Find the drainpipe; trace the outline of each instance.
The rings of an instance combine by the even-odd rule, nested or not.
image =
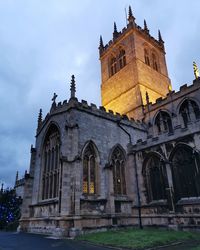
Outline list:
[[[138,179],[138,175],[136,161],[136,153],[135,151],[133,155],[134,157],[134,165],[135,171],[136,187],[137,196],[138,204],[138,212],[139,228],[142,229],[143,229],[141,215],[141,204],[140,195],[139,188]],[[120,121],[118,121],[117,124],[129,137],[129,143],[132,144],[132,141],[130,133],[126,130],[124,129],[120,123]]]
[[[118,122],[117,120],[117,124],[129,137],[129,143],[132,144],[132,141],[130,133],[126,130],[124,129],[120,123],[120,119]]]
[[[141,212],[141,204],[140,193],[139,189],[138,174],[136,160],[136,150],[133,154],[134,158],[134,165],[135,171],[136,187],[137,196],[138,204],[138,212],[139,228],[142,229],[143,229],[142,223]]]

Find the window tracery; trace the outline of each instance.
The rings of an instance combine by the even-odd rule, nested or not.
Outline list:
[[[172,133],[173,132],[172,123],[170,115],[166,112],[164,111],[160,111],[156,117],[155,122],[155,124],[159,133],[164,132]]]
[[[84,152],[83,159],[83,193],[86,194],[95,194],[97,191],[96,183],[97,167],[97,156],[95,152],[94,147],[92,143],[89,143],[86,148]]]
[[[113,76],[116,72],[117,74],[117,62],[116,57],[112,57],[110,62],[111,76]]]
[[[200,111],[199,107],[195,101],[188,99],[186,100],[181,104],[179,112],[181,114],[185,128],[186,126],[187,128],[187,124],[193,120],[192,118],[196,119],[200,119]]]
[[[193,150],[193,149],[186,145],[178,145],[172,153],[171,157],[172,171],[173,180],[175,195],[176,200],[179,200],[181,198],[192,197],[196,197],[200,196],[200,158],[198,153]]]
[[[42,185],[42,199],[49,199],[54,198],[58,196],[58,190],[59,170],[59,158],[60,138],[59,131],[55,125],[52,125],[49,130],[47,134],[44,142],[43,151],[43,164]]]
[[[158,63],[157,58],[155,54],[156,53],[152,53],[152,66],[154,70],[158,71]]]
[[[124,49],[120,48],[119,48],[116,54],[116,56],[111,56],[111,57],[109,61],[109,68],[110,76],[113,76],[115,74],[124,67],[126,66],[126,51]]]
[[[119,66],[121,70],[126,64],[126,59],[125,50],[123,49],[121,49],[119,55]]]
[[[145,161],[145,167],[144,165],[145,173],[145,178],[147,189],[147,190],[149,201],[162,200],[166,199],[166,184],[165,186],[166,180],[166,174],[165,165],[164,163],[159,156],[153,154],[149,156],[148,157]]]
[[[125,195],[126,193],[125,173],[125,157],[123,152],[120,147],[117,146],[114,150],[112,154],[111,159],[113,171],[113,178],[114,194],[119,195]]]
[[[144,53],[145,63],[149,66],[150,66],[150,62],[149,53],[147,49],[145,47],[144,51]]]

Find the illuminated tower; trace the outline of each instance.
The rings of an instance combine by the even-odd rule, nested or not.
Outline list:
[[[116,22],[114,26],[113,38],[105,47],[101,36],[99,49],[101,65],[101,76],[102,80],[101,87],[102,105],[108,110],[112,110],[121,114],[125,114],[136,119],[142,119],[143,115],[142,108],[146,103],[146,91],[148,94],[150,102],[155,102],[156,99],[160,97],[165,97],[171,87],[170,78],[169,80],[166,64],[164,42],[159,31],[157,40],[150,35],[146,22],[144,20],[144,28],[139,27],[135,22],[135,18],[132,13],[131,7],[129,7],[128,24],[120,33],[117,30]]]

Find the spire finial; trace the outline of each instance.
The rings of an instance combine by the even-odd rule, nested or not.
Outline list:
[[[103,50],[104,46],[102,36],[100,36],[99,50]]]
[[[164,43],[163,39],[162,38],[160,30],[158,30],[158,39],[160,43]]]
[[[73,74],[71,77],[71,83],[70,88],[71,94],[71,98],[75,98],[76,87],[75,82],[75,77]]]
[[[130,4],[129,6],[128,19],[129,23],[134,23],[135,19],[135,17],[133,15],[132,10]]]
[[[15,186],[18,180],[18,170],[16,173]]]
[[[199,70],[197,65],[196,62],[193,62],[193,67],[195,78],[196,79],[200,78],[199,77]]]
[[[114,33],[117,33],[117,26],[115,21],[114,24]]]
[[[144,32],[145,30],[148,34],[149,32],[149,30],[147,26],[146,20],[144,18]]]
[[[128,18],[133,17],[131,6],[129,4],[129,9]]]
[[[42,109],[39,110],[38,119],[38,129],[41,127],[42,123]]]
[[[114,22],[114,27],[113,38],[117,38],[118,34],[116,22]]]

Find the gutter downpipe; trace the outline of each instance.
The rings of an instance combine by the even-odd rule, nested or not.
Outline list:
[[[142,229],[143,229],[142,223],[141,212],[141,202],[139,189],[138,174],[136,160],[136,152],[135,150],[133,154],[134,160],[135,175],[136,183],[136,188],[138,204],[138,212],[139,228]]]
[[[134,160],[135,175],[136,183],[137,194],[138,206],[138,212],[139,228],[142,229],[143,229],[142,223],[141,212],[141,202],[139,189],[138,176],[136,161],[136,152],[135,150],[133,154]],[[121,126],[120,121],[118,121],[117,124],[129,137],[129,143],[132,144],[132,141],[130,133]]]

